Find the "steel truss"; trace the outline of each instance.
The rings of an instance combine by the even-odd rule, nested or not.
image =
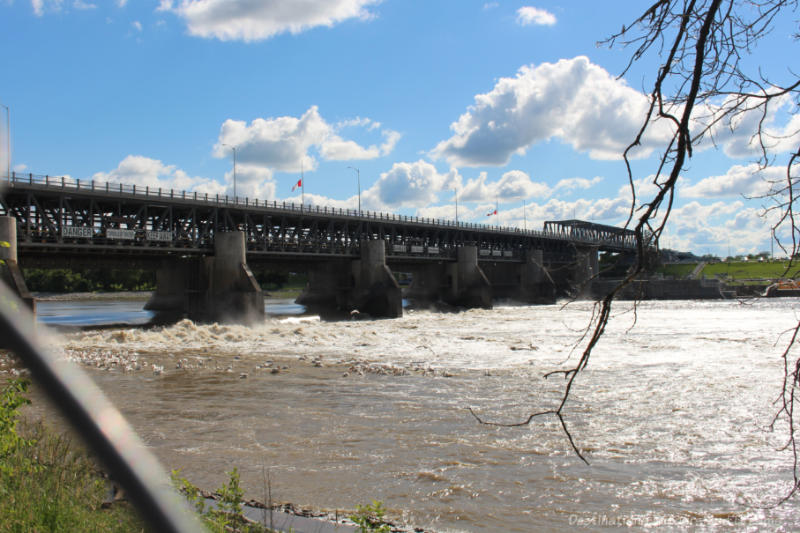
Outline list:
[[[555,231],[525,231],[515,228],[489,226],[365,211],[346,210],[198,194],[32,175],[14,176],[0,193],[0,214],[17,218],[19,252],[57,253],[63,249],[82,250],[86,253],[163,255],[173,253],[208,253],[213,250],[214,234],[219,231],[244,231],[249,256],[354,256],[359,256],[359,243],[363,240],[385,240],[387,256],[399,259],[438,260],[455,258],[456,247],[467,244],[477,246],[482,260],[521,262],[529,249],[540,249],[552,261],[563,261],[573,256],[575,246],[588,245],[616,251],[631,250],[628,240],[608,232],[595,235],[583,230],[580,234],[560,227]]]

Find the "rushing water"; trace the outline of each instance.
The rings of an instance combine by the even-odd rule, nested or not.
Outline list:
[[[566,527],[620,525],[684,528],[800,529],[800,507],[794,500],[777,508],[765,508],[784,495],[791,481],[791,455],[779,450],[785,442],[785,425],[769,430],[782,377],[781,354],[800,307],[800,299],[770,299],[743,304],[736,301],[643,302],[634,313],[629,303],[617,303],[611,324],[574,389],[564,419],[590,465],[585,464],[573,453],[557,419],[544,416],[521,428],[479,426],[466,407],[493,421],[515,422],[558,405],[565,382],[560,377],[542,378],[545,373],[575,363],[574,344],[580,340],[593,308],[585,301],[564,306],[506,306],[451,314],[409,309],[401,320],[323,322],[284,302],[292,316],[270,316],[258,327],[199,325],[186,321],[164,328],[115,327],[61,334],[57,349],[86,367],[167,468],[183,468],[184,475],[205,488],[217,487],[235,465],[239,468],[248,498],[265,499],[265,474],[268,470],[274,499],[321,509],[348,509],[377,498],[410,523],[440,531],[560,531]],[[66,302],[39,307],[45,322],[95,324],[95,314],[106,314],[110,323],[141,320],[131,302],[108,304]]]

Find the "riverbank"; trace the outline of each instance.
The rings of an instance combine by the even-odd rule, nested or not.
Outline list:
[[[39,415],[25,412],[29,382],[24,378],[0,378],[0,444],[3,452],[0,456],[0,476],[3,481],[0,487],[0,530],[27,531],[49,530],[56,531],[98,531],[119,532],[142,531],[146,529],[135,508],[128,502],[122,489],[110,481],[100,465],[77,439],[73,427],[55,430]],[[317,511],[283,502],[243,500],[237,470],[233,469],[228,482],[214,492],[199,489],[173,471],[173,481],[201,513],[211,531],[259,533],[279,532],[352,533],[358,532],[357,523],[367,520],[378,525],[384,524],[399,532],[426,532],[422,529],[389,521],[384,517],[382,506],[372,504],[358,507],[354,510]],[[26,374],[7,353],[0,353],[4,366],[15,365],[14,375]]]

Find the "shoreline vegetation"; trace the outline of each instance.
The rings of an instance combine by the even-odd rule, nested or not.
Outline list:
[[[54,269],[24,268],[23,273],[28,289],[36,294],[37,299],[49,300],[70,299],[146,299],[155,288],[155,273],[149,270],[139,269]],[[800,277],[800,267],[797,263],[760,257],[752,260],[717,260],[702,262],[665,263],[655,270],[655,274],[668,279],[687,279],[696,278],[718,279],[730,286],[748,285],[765,287],[781,279]],[[286,299],[298,297],[308,283],[306,273],[278,272],[254,268],[253,273],[267,298]]]
[[[150,529],[140,518],[137,511],[86,448],[67,430],[60,432],[53,429],[41,418],[22,411],[30,402],[26,394],[31,383],[25,378],[10,378],[0,383],[0,531],[18,532],[37,531],[144,532]],[[235,468],[226,473],[229,479],[213,492],[204,491],[180,475],[180,470],[171,470],[171,478],[175,489],[182,493],[211,533],[267,533],[285,531],[271,526],[274,516],[276,522],[292,524],[292,518],[349,526],[347,530],[364,532],[419,531],[424,530],[388,521],[383,503],[378,501],[356,506],[356,510],[329,512],[299,508],[290,503],[274,503],[270,489],[264,496],[264,502],[244,499],[245,493],[239,482],[239,471]]]
[[[46,298],[55,299],[55,295],[64,294],[118,294],[123,293],[146,294],[156,289],[155,271],[143,269],[62,269],[23,268],[23,274],[28,290],[35,293],[44,293]],[[308,276],[304,273],[278,272],[260,269],[253,269],[253,274],[265,293],[265,297],[282,298],[297,297],[306,285]]]

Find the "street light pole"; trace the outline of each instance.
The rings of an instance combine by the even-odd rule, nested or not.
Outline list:
[[[360,215],[361,213],[361,197],[360,176],[360,170],[355,167],[349,166],[347,167],[354,170],[357,172],[358,192],[358,211]]]
[[[233,185],[234,203],[237,196],[236,189],[236,153],[237,147],[223,143],[222,146],[226,146],[232,149],[233,153]]]
[[[7,127],[6,137],[7,143],[7,179],[11,179],[10,166],[11,159],[10,142],[10,112],[9,107],[1,103],[0,106],[4,107],[6,111],[7,119],[6,123]]]
[[[527,231],[527,224],[526,211],[526,207],[525,200],[523,200],[523,214],[524,226],[524,230]]]
[[[455,222],[457,226],[458,224],[458,195],[457,188],[454,189],[455,197]]]

